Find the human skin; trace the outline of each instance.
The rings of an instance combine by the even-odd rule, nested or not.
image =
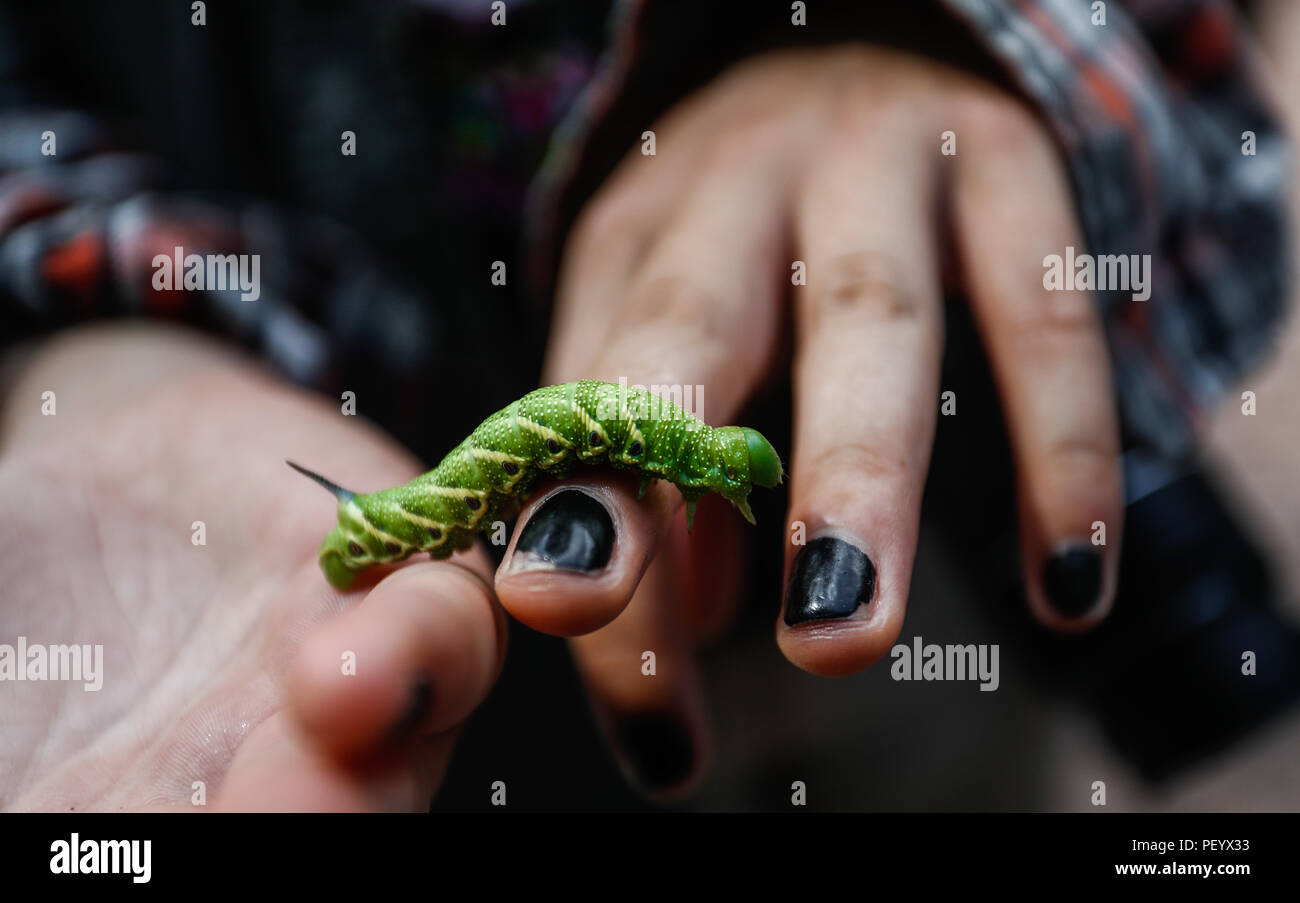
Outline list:
[[[0,423],[0,494],[11,514],[0,527],[0,615],[7,642],[103,644],[105,675],[98,693],[69,682],[0,682],[3,745],[0,760],[0,808],[74,810],[424,810],[444,772],[460,723],[478,705],[500,672],[507,633],[490,586],[490,568],[482,551],[375,572],[344,597],[323,581],[313,556],[334,501],[291,474],[282,462],[288,453],[322,463],[343,479],[408,479],[421,469],[397,444],[322,399],[283,385],[250,360],[185,332],[140,324],[77,330],[52,340],[29,361],[7,394]],[[394,734],[420,677],[435,689],[429,706],[401,737]],[[193,522],[204,521],[206,545],[192,545]],[[45,391],[55,392],[55,416],[41,414]],[[341,673],[344,653],[355,654],[355,676]],[[206,803],[195,806],[195,781],[204,783]]]
[[[569,480],[607,508],[618,537],[608,564],[594,576],[546,567],[518,553],[519,538],[559,486],[543,486],[526,507],[494,582],[479,551],[444,563],[409,563],[340,597],[320,576],[314,555],[335,501],[286,471],[284,457],[307,462],[342,485],[401,485],[423,469],[385,438],[198,340],[138,325],[127,330],[82,330],[39,350],[4,403],[0,489],[22,515],[4,519],[0,583],[11,632],[103,643],[132,665],[94,700],[59,685],[0,685],[17,730],[7,730],[0,804],[16,808],[190,808],[191,781],[207,781],[213,808],[422,808],[439,781],[458,726],[484,695],[500,667],[505,633],[489,587],[516,618],[542,631],[568,636],[598,716],[614,736],[631,715],[669,713],[688,727],[690,773],[649,790],[682,794],[707,765],[708,729],[692,650],[724,629],[738,601],[745,524],[705,498],[689,538],[678,491],[659,484],[637,503],[636,480],[594,472]],[[1015,100],[973,78],[916,57],[860,46],[774,54],[743,63],[656,122],[658,155],[632,153],[588,206],[567,245],[544,383],[589,379],[706,386],[710,424],[730,423],[763,381],[791,377],[796,393],[788,520],[846,538],[869,554],[878,574],[873,601],[842,620],[776,625],[776,642],[793,664],[820,675],[850,674],[881,658],[901,630],[940,388],[941,288],[946,277],[967,289],[1002,392],[1019,472],[1027,594],[1033,613],[1054,630],[1086,630],[1109,610],[1121,524],[1120,479],[1106,347],[1088,294],[1042,291],[1042,257],[1082,243],[1061,164],[1040,123]],[[1095,520],[1108,524],[1101,593],[1088,613],[1066,618],[1047,605],[1038,574],[1058,543],[1087,536]],[[421,675],[433,685],[433,709],[405,744],[387,739]],[[776,350],[785,317],[795,322],[793,370],[778,373]],[[338,675],[342,650],[370,664],[351,679]],[[809,284],[788,291],[791,260],[806,261]],[[58,391],[58,416],[40,416],[41,392]],[[209,545],[190,546],[190,523],[205,520]],[[956,157],[938,153],[944,130],[958,134]],[[656,679],[642,675],[643,651],[657,653]]]
[[[768,380],[790,378],[794,389],[793,449],[785,450],[791,479],[786,537],[802,521],[809,539],[823,532],[846,539],[868,555],[876,568],[875,598],[846,617],[775,626],[775,641],[791,663],[827,677],[853,673],[880,659],[900,635],[918,534],[919,507],[939,405],[944,283],[966,290],[999,387],[1017,467],[1023,567],[1028,605],[1047,628],[1084,631],[1106,616],[1112,602],[1122,527],[1122,489],[1108,353],[1090,293],[1043,290],[1043,258],[1083,243],[1063,165],[1043,126],[1024,106],[996,87],[931,61],[878,48],[848,46],[768,54],[738,65],[655,122],[656,155],[633,149],[586,207],[566,243],[544,383],[584,378],[705,387],[709,422],[733,422],[745,402]],[[737,519],[702,505],[695,533],[687,538],[679,502],[661,488],[639,505],[629,484],[594,476],[586,480],[618,525],[618,550],[598,574],[511,567],[515,544],[544,498],[529,503],[495,584],[504,608],[537,630],[576,637],[570,645],[598,715],[618,750],[619,723],[646,713],[685,726],[696,763],[682,779],[652,789],[667,797],[683,792],[705,767],[709,732],[692,651],[724,629],[738,601],[744,542]],[[1096,520],[1107,525],[1100,591],[1092,608],[1078,616],[1062,615],[1046,602],[1042,577],[1046,558],[1064,542],[1087,542]],[[787,317],[794,323],[794,364],[782,374],[777,351]],[[646,681],[640,671],[644,650],[656,652],[657,675]],[[791,262],[806,263],[807,286],[791,287]],[[940,154],[942,132],[957,134],[957,155]],[[787,578],[798,549],[789,541],[783,548]],[[632,773],[637,755],[620,750]]]
[[[1296,450],[1300,445],[1300,407],[1294,400],[1300,381],[1300,318],[1296,312],[1298,302],[1293,290],[1286,324],[1278,332],[1273,356],[1261,368],[1244,376],[1210,418],[1206,447],[1207,459],[1220,479],[1234,490],[1234,501],[1266,549],[1283,585],[1282,600],[1293,620],[1300,623],[1300,475]],[[1256,7],[1256,28],[1271,74],[1276,106],[1292,142],[1300,132],[1300,97],[1294,89],[1300,82],[1300,58],[1293,52],[1300,37],[1300,5],[1284,0],[1271,0]],[[1289,202],[1293,222],[1300,222],[1300,181],[1292,180]],[[1256,415],[1244,416],[1241,392],[1255,392]],[[1300,229],[1292,228],[1292,261],[1300,260]]]

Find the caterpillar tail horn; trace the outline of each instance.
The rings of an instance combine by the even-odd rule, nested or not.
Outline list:
[[[286,460],[286,464],[298,472],[319,484],[329,491],[341,502],[347,502],[355,496],[354,492],[344,489],[326,478],[291,461]]]

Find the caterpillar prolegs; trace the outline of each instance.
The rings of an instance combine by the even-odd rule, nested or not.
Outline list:
[[[640,498],[656,477],[675,483],[686,502],[689,530],[699,498],[714,491],[735,505],[748,521],[755,522],[747,499],[753,485],[775,487],[784,475],[781,460],[769,442],[754,429],[734,426],[712,428],[678,405],[638,387],[594,381],[581,381],[537,389],[486,419],[432,470],[404,485],[368,494],[353,493],[289,461],[291,466],[333,492],[339,501],[337,526],[326,536],[319,549],[320,566],[330,583],[347,589],[358,571],[377,564],[401,560],[420,550],[438,559],[470,546],[475,532],[489,529],[498,516],[527,498],[541,476],[568,477],[576,465],[606,463],[616,468],[640,471]]]

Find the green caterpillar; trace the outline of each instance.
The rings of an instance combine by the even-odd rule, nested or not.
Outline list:
[[[670,401],[641,388],[589,380],[539,388],[488,418],[434,468],[404,486],[359,495],[289,461],[290,466],[329,489],[339,500],[337,524],[318,549],[321,568],[332,585],[346,590],[358,571],[377,564],[401,560],[418,551],[427,551],[435,560],[471,546],[474,533],[489,528],[496,518],[528,497],[540,476],[568,477],[576,463],[593,464],[603,461],[614,467],[638,469],[641,479],[639,498],[656,477],[677,485],[687,505],[688,530],[692,524],[698,498],[713,491],[730,501],[751,524],[755,521],[747,499],[753,485],[773,488],[784,476],[781,460],[769,442],[754,429],[732,426],[712,428]]]

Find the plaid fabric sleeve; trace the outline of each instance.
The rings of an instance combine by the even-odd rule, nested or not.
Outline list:
[[[927,53],[944,27],[956,23],[1004,80],[1037,107],[1064,155],[1091,254],[1151,254],[1151,296],[1135,301],[1130,292],[1096,292],[1111,348],[1118,406],[1130,440],[1174,457],[1191,451],[1202,411],[1267,350],[1283,312],[1288,281],[1286,219],[1287,146],[1274,115],[1262,99],[1254,53],[1232,8],[1220,0],[1139,0],[1106,3],[1104,25],[1086,0],[921,0],[905,5]],[[671,101],[746,53],[788,44],[877,38],[879,11],[815,32],[790,27],[790,4],[753,4],[716,18],[674,15],[672,3],[632,0],[617,9],[610,48],[586,94],[561,128],[535,188],[529,215],[533,242],[532,275],[541,293],[552,292],[562,239],[580,207],[620,157]],[[712,67],[686,74],[681,61],[704,48],[712,50]],[[813,5],[808,27],[827,12]]]
[[[292,381],[334,393],[345,387],[368,394],[368,414],[410,438],[434,436],[439,424],[427,417],[428,387],[476,367],[477,389],[516,397],[520,373],[534,374],[532,309],[514,303],[514,290],[487,284],[487,260],[513,259],[522,198],[556,119],[589,77],[607,8],[585,17],[562,0],[511,0],[509,29],[494,27],[481,0],[422,0],[333,8],[306,28],[300,4],[277,1],[241,6],[197,29],[169,3],[153,0],[120,15],[91,0],[0,7],[0,350],[94,318],[147,317],[187,323],[240,343]],[[256,292],[208,279],[181,279],[193,256],[220,278],[228,259],[257,261]],[[500,332],[506,320],[516,329],[500,341],[510,364],[494,364],[459,337],[476,330]],[[481,415],[483,399],[465,391],[442,400],[442,411]],[[338,142],[345,127],[360,135],[361,154],[343,158]],[[176,278],[160,279],[160,257]],[[118,53],[140,65],[116,66]],[[231,54],[212,50],[233,41]]]
[[[418,297],[391,279],[351,233],[331,221],[281,209],[258,199],[179,191],[166,163],[147,154],[122,150],[104,124],[77,110],[37,108],[0,113],[0,338],[0,347],[25,333],[37,334],[85,320],[104,317],[145,316],[190,323],[236,339],[263,356],[287,377],[302,384],[333,388],[347,355],[381,346],[396,369],[410,369],[430,352],[423,339],[437,335],[437,322]],[[168,285],[158,282],[157,256],[172,258],[184,255],[240,255],[256,248],[261,263],[254,305],[240,284],[205,285],[201,291],[182,290],[180,276]],[[45,131],[58,137],[57,155],[46,157],[39,152]],[[378,323],[392,323],[396,328],[374,336]]]

